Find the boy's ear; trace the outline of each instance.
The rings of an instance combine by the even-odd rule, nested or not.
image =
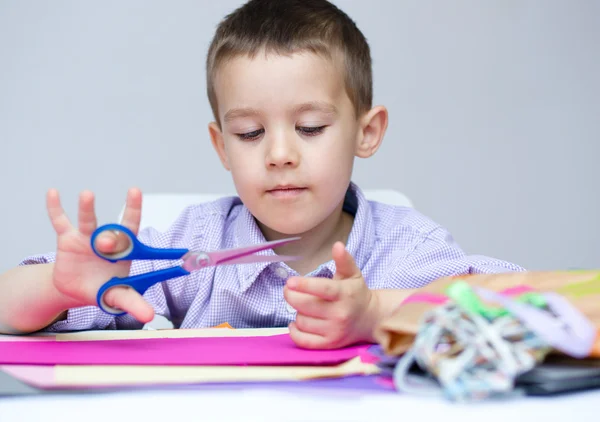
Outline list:
[[[223,136],[221,130],[216,122],[211,122],[208,127],[211,140],[213,147],[217,153],[225,169],[229,171],[230,169],[225,149]]]
[[[371,156],[377,151],[380,146],[386,131],[388,123],[388,110],[383,106],[376,106],[363,115],[360,119],[359,135],[357,141],[356,157],[367,158]]]

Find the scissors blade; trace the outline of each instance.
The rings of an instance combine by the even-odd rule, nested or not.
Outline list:
[[[210,259],[211,265],[222,265],[227,262],[235,260],[261,251],[270,249],[287,244],[300,239],[300,237],[290,238],[272,241],[256,245],[248,246],[240,248],[230,249],[219,251],[209,252],[207,254]]]
[[[300,237],[293,237],[240,248],[236,248],[210,252],[191,252],[182,258],[184,262],[183,266],[187,271],[192,271],[209,266],[226,265],[244,263],[289,261],[298,259],[300,257],[291,256],[269,255],[255,255],[256,252],[270,249],[287,244],[300,239]]]
[[[256,255],[246,255],[245,256],[219,263],[219,265],[246,264],[244,263],[272,262],[284,262],[297,260],[301,257],[297,256],[273,255]]]

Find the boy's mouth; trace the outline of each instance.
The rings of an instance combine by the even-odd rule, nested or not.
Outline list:
[[[277,197],[291,197],[296,196],[300,194],[306,190],[307,188],[293,185],[279,185],[271,189],[267,190],[267,193]]]

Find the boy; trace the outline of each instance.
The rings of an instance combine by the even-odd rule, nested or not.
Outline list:
[[[216,31],[207,58],[207,90],[215,121],[208,126],[212,144],[225,168],[231,172],[239,196],[187,208],[165,234],[149,228],[140,232],[140,240],[152,246],[204,250],[223,249],[299,235],[301,240],[277,249],[274,253],[303,256],[301,261],[206,268],[187,276],[155,285],[142,297],[132,290],[114,287],[105,296],[106,304],[129,313],[116,319],[94,307],[98,287],[110,278],[170,267],[174,262],[140,262],[111,264],[97,258],[89,248],[90,235],[96,227],[93,195],[88,191],[80,195],[78,226],[74,227],[64,214],[56,190],[48,191],[47,211],[58,237],[56,254],[30,257],[0,277],[0,331],[17,332],[139,328],[157,313],[168,317],[177,328],[208,327],[227,322],[236,327],[287,326],[296,345],[309,348],[336,348],[360,341],[372,341],[373,328],[415,289],[443,276],[482,272],[521,271],[520,267],[490,258],[464,255],[447,231],[412,209],[368,202],[351,179],[354,157],[369,158],[379,149],[389,119],[385,107],[373,107],[370,51],[366,40],[350,18],[326,0],[252,0],[225,18]],[[140,226],[141,192],[131,188],[122,223],[136,233]],[[122,238],[108,235],[98,239],[98,248],[108,253],[123,250],[127,246]]]

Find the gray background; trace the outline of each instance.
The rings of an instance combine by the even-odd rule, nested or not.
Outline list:
[[[364,188],[394,188],[407,194],[421,211],[448,228],[467,252],[494,255],[534,269],[600,266],[600,201],[597,187],[600,180],[600,1],[454,1],[338,0],[338,4],[356,21],[370,42],[374,64],[375,102],[389,107],[391,124],[381,150],[371,159],[357,161],[354,180]],[[206,126],[212,117],[205,94],[204,61],[207,47],[217,22],[241,1],[36,1],[0,0],[0,146],[1,220],[0,270],[8,269],[28,254],[53,250],[56,240],[45,211],[44,196],[49,187],[58,187],[69,215],[75,219],[78,192],[86,188],[95,191],[100,222],[115,221],[129,186],[137,185],[147,192],[230,192],[234,186],[211,148]]]

